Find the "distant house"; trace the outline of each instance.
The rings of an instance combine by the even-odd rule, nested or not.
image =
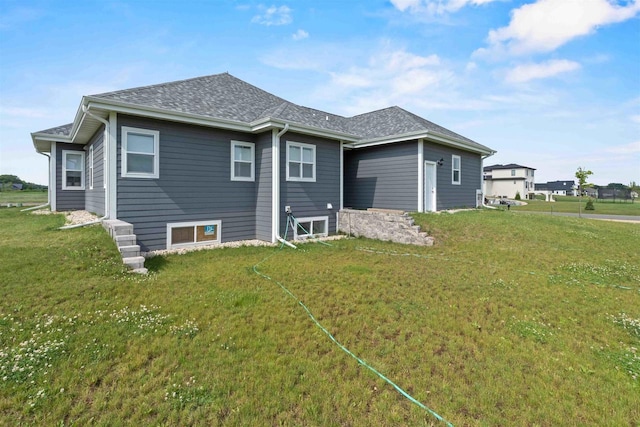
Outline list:
[[[577,191],[575,183],[572,179],[571,181],[550,181],[546,183],[535,184],[535,191],[548,191],[554,195],[573,196],[577,196]]]
[[[11,190],[23,190],[23,184],[19,183],[0,183],[0,188]]]
[[[534,180],[534,174],[536,169],[529,167],[516,164],[507,164],[505,165],[498,164],[490,166],[483,167],[484,194],[488,197],[501,197],[513,199],[518,193],[522,199],[529,198],[533,198],[533,194],[535,189]]]
[[[83,97],[73,123],[31,134],[36,151],[50,155],[50,202],[52,210],[86,209],[110,220],[121,220],[133,225],[136,241],[143,251],[252,239],[274,242],[285,233],[289,213],[295,215],[302,227],[288,228],[287,239],[335,233],[338,212],[342,208],[386,208],[423,212],[459,207],[477,207],[482,185],[481,175],[483,159],[495,151],[396,106],[349,118],[294,104],[226,73]]]

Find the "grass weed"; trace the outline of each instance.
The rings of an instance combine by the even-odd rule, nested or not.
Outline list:
[[[0,424],[49,425],[322,425],[349,426],[442,425],[339,349],[316,327],[296,301],[278,286],[254,273],[253,266],[262,261],[258,271],[285,285],[343,345],[455,425],[637,425],[640,421],[640,389],[638,353],[640,236],[637,225],[545,216],[522,216],[505,210],[415,215],[416,221],[437,238],[434,247],[416,247],[363,239],[345,239],[326,245],[305,243],[298,250],[251,247],[229,248],[149,259],[150,276],[132,275],[123,270],[113,243],[100,226],[58,231],[64,220],[58,215],[38,216],[3,208],[0,212],[0,370]]]

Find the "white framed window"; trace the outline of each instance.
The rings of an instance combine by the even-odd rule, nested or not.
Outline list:
[[[511,171],[511,176],[516,176],[516,171],[517,170],[513,169]]]
[[[141,129],[122,126],[122,168],[121,173],[122,177],[139,178],[159,178],[159,131]]]
[[[236,141],[231,141],[231,181],[255,181],[254,171],[255,171],[255,143]]]
[[[460,185],[461,183],[461,157],[457,155],[452,155],[452,184],[456,185]]]
[[[311,237],[324,237],[328,235],[328,216],[321,216],[323,217],[318,217],[296,218],[296,225],[294,229],[294,240],[302,240]]]
[[[62,190],[85,190],[85,153],[82,151],[78,151],[62,150]]]
[[[89,189],[93,189],[94,185],[94,146],[92,145],[89,150]]]
[[[286,157],[287,157],[286,170],[287,181],[295,181],[316,182],[316,149],[315,145],[295,142],[287,141],[286,148],[287,148]]]
[[[197,221],[191,222],[167,223],[167,249],[172,249],[184,247],[205,245],[219,243],[221,242],[221,220],[212,220],[210,221]]]

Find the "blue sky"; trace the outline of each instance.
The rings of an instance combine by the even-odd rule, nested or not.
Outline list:
[[[484,164],[517,163],[537,169],[536,182],[573,179],[579,165],[595,172],[590,181],[598,184],[640,182],[640,2],[621,0],[496,0],[238,1],[23,1],[0,0],[0,174],[14,174],[30,182],[47,183],[47,159],[35,153],[29,133],[72,122],[82,96],[228,71],[235,76],[297,104],[349,116],[395,104],[498,151]]]

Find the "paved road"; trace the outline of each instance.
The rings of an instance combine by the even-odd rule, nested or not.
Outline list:
[[[640,224],[640,216],[613,215],[593,214],[588,214],[582,213],[581,218],[606,220],[615,221],[632,222]],[[514,210],[514,212],[523,213],[540,214],[544,214],[556,216],[579,217],[578,213],[543,212],[527,211],[518,211]]]

